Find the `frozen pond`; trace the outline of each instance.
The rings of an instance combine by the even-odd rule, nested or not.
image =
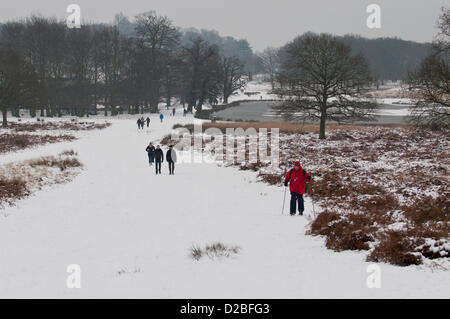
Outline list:
[[[239,120],[245,121],[276,122],[284,120],[271,108],[278,102],[257,101],[253,102],[245,102],[240,104],[239,106],[233,107],[214,113],[214,116],[224,120],[230,120],[234,121]],[[408,113],[408,105],[380,104],[380,108],[378,111],[377,122],[383,124],[400,124],[406,122],[406,116]]]

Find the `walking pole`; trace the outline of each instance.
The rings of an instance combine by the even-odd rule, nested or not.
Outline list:
[[[284,212],[285,201],[286,191],[287,187],[285,185],[284,189],[285,187],[283,201],[282,214],[283,216]]]
[[[285,186],[283,201],[282,212],[282,216],[284,213],[285,201],[286,191],[287,187]],[[287,165],[285,162],[285,171],[283,176],[284,176],[285,179],[287,172]]]
[[[314,219],[315,217],[316,219],[316,215],[314,202],[313,197],[310,195],[311,200],[313,208]],[[311,192],[312,194],[312,184],[310,187]]]

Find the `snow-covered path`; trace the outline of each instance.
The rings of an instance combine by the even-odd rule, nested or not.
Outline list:
[[[163,163],[163,174],[158,176],[148,166],[145,148],[149,141],[159,142],[160,138],[169,133],[173,124],[192,121],[192,118],[166,117],[163,124],[153,117],[150,131],[137,131],[135,120],[115,120],[110,128],[90,134],[72,143],[61,143],[19,153],[6,155],[1,161],[38,156],[72,148],[77,151],[86,169],[71,183],[46,189],[27,199],[20,201],[17,206],[4,209],[5,217],[0,218],[0,297],[45,297],[78,298],[85,297],[242,298],[385,297],[450,297],[449,272],[431,270],[423,266],[402,268],[381,264],[381,289],[369,289],[366,285],[368,263],[364,262],[364,254],[351,252],[334,253],[324,248],[323,239],[305,236],[306,218],[281,215],[283,189],[255,182],[255,174],[231,168],[223,168],[210,164],[178,164],[174,176],[168,176],[167,164]],[[220,260],[204,259],[194,262],[189,256],[189,250],[193,244],[203,245],[217,241],[240,246],[242,250],[235,258]],[[67,267],[71,264],[80,264],[82,289],[68,289],[66,285]],[[307,200],[306,210],[311,211],[311,204]]]

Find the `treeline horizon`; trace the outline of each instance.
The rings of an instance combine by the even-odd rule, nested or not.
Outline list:
[[[217,31],[191,28],[180,29],[168,18],[151,11],[136,16],[134,22],[122,14],[117,14],[113,23],[96,23],[82,24],[80,28],[68,29],[65,21],[36,15],[5,23],[0,25],[0,63],[11,73],[9,87],[0,90],[1,111],[13,111],[13,115],[19,115],[19,107],[30,109],[30,115],[35,116],[38,111],[47,116],[59,116],[66,114],[81,116],[97,113],[97,105],[105,105],[104,114],[130,113],[157,112],[159,103],[164,102],[169,106],[174,98],[189,110],[201,110],[204,104],[228,103],[228,97],[238,90],[245,88],[247,82],[256,74],[275,74],[281,61],[270,54],[283,48],[268,48],[262,52],[254,52],[246,39],[238,39],[228,36],[221,36]],[[351,47],[352,51],[361,53],[366,58],[374,81],[379,84],[389,80],[405,80],[409,70],[414,69],[428,52],[432,45],[392,38],[369,39],[354,35],[334,36]],[[313,33],[305,32],[300,37]]]

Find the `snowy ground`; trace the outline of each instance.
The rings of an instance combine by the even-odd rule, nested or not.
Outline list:
[[[322,239],[304,235],[308,220],[304,217],[281,215],[283,188],[257,183],[255,173],[208,164],[178,164],[175,176],[169,176],[166,163],[163,164],[163,174],[158,176],[148,166],[145,148],[150,141],[157,142],[169,132],[173,124],[192,122],[192,117],[166,117],[163,124],[153,115],[151,130],[137,131],[135,119],[110,120],[113,125],[105,130],[86,133],[77,141],[54,144],[1,156],[1,163],[54,154],[67,149],[75,149],[86,169],[72,182],[43,190],[11,207],[4,209],[5,217],[0,218],[0,297],[43,297],[74,298],[91,297],[194,298],[287,298],[348,297],[371,298],[394,297],[450,297],[450,283],[448,272],[423,266],[401,268],[381,263],[381,289],[369,289],[366,284],[368,263],[364,262],[365,254],[352,252],[335,253],[325,248]],[[196,244],[202,246],[217,241],[243,248],[233,259],[193,261],[189,256],[189,249]],[[66,287],[67,267],[71,264],[79,264],[82,272],[82,289],[70,289]],[[306,199],[306,213],[313,211],[311,201]]]

